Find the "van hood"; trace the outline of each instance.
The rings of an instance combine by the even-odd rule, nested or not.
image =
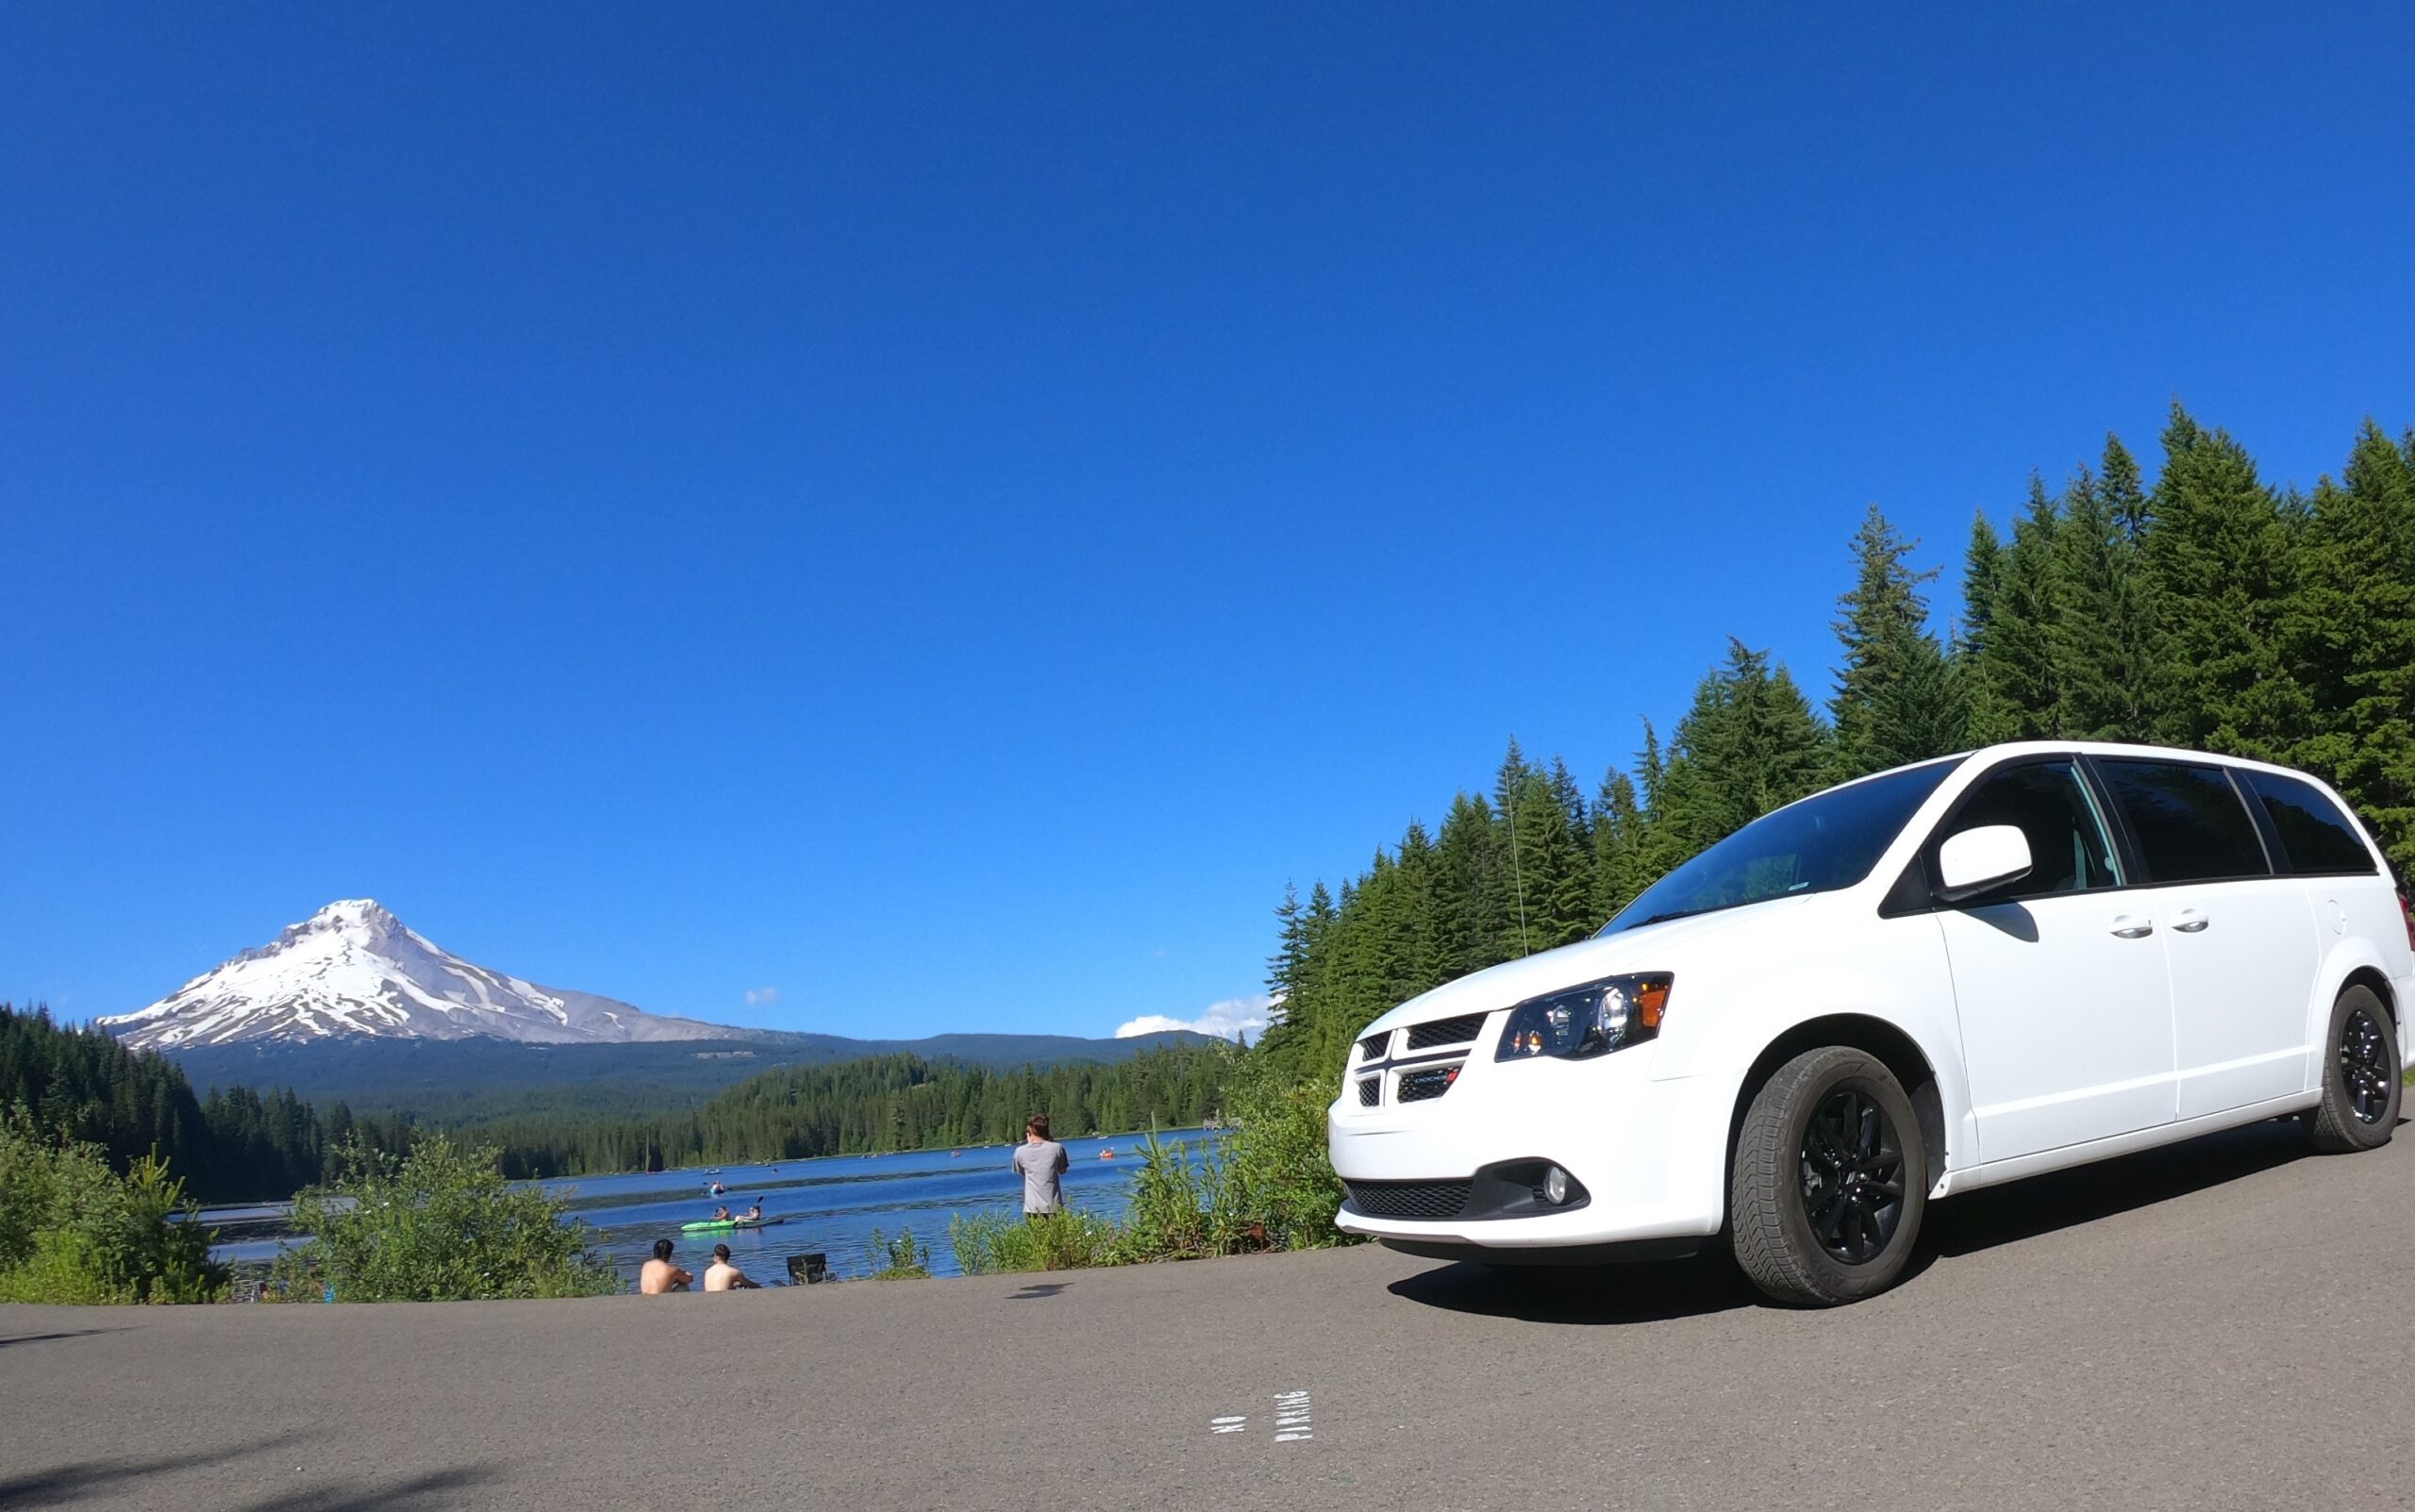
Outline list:
[[[1717,937],[1769,922],[1778,910],[1791,912],[1824,906],[1840,894],[1825,893],[1780,899],[1682,918],[1580,941],[1476,972],[1436,988],[1390,1010],[1358,1032],[1361,1037],[1401,1026],[1505,1008],[1523,1001],[1628,972],[1683,972],[1685,960]]]

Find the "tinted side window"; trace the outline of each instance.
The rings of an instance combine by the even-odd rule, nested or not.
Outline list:
[[[2118,886],[2120,879],[2105,829],[2071,762],[2054,761],[2017,766],[1990,774],[1974,787],[1947,826],[1950,833],[1989,825],[2008,824],[2021,828],[2027,839],[2034,862],[2030,874],[1968,901],[1964,906],[2014,898],[2031,898]]]
[[[2239,773],[2260,799],[2283,845],[2286,868],[2291,874],[2373,874],[2376,868],[2363,839],[2336,804],[2308,782],[2274,773],[2243,770]]]
[[[2128,759],[2100,759],[2098,764],[2139,847],[2147,884],[2268,875],[2270,871],[2254,823],[2221,767]]]

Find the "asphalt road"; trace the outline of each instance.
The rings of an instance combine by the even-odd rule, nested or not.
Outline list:
[[[1719,1268],[1694,1263],[1521,1275],[1407,1258],[1377,1248],[1086,1272],[560,1303],[94,1310],[0,1307],[0,1507],[264,1508],[1103,1508],[1183,1507],[2290,1508],[2407,1505],[2415,1411],[2403,1380],[2415,1328],[2407,1264],[2415,1227],[2415,1128],[2372,1155],[2311,1157],[2293,1125],[2270,1124],[1934,1205],[1918,1272],[1892,1294],[1849,1309],[1808,1314],[1762,1306]]]

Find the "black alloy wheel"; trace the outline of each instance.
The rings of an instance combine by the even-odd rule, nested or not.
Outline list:
[[[1848,1265],[1865,1265],[1886,1251],[1904,1213],[1904,1163],[1899,1136],[1876,1099],[1851,1086],[1835,1088],[1820,1105],[1806,1125],[1801,1155],[1801,1191],[1805,1214],[1821,1247],[1835,1259]]]
[[[2390,1111],[2391,1094],[2397,1076],[2396,1061],[2383,1029],[2371,1012],[2359,1005],[2349,1012],[2338,1047],[2338,1063],[2340,1085],[2357,1121],[2367,1125],[2378,1124]]]
[[[1846,1045],[1807,1050],[1774,1070],[1753,1093],[1734,1131],[1729,1184],[1728,1235],[1737,1264],[1757,1288],[1774,1300],[1799,1305],[1832,1306],[1876,1294],[1901,1279],[1917,1242],[1931,1178],[1931,1162],[1912,1101],[1889,1067],[1868,1053]]]
[[[2336,999],[2326,1032],[2319,1100],[2307,1118],[2311,1140],[2318,1152],[2344,1154],[2373,1149],[2391,1139],[2404,1096],[2397,1025],[2390,1006],[2371,987],[2360,983],[2346,987]]]

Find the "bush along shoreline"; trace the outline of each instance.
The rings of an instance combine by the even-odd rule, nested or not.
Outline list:
[[[24,1105],[0,1108],[0,1302],[75,1304],[200,1303],[225,1299],[230,1272],[208,1258],[213,1234],[196,1222],[198,1208],[185,1197],[183,1184],[155,1153],[137,1156],[121,1175],[103,1146],[38,1126]]]
[[[1074,1209],[1032,1220],[993,1212],[952,1216],[948,1233],[961,1271],[968,1275],[1028,1272],[1327,1247],[1358,1242],[1333,1224],[1342,1191],[1324,1152],[1325,1098],[1320,1087],[1247,1073],[1233,1088],[1234,1127],[1220,1147],[1196,1158],[1149,1134],[1122,1222]]]
[[[536,1188],[513,1185],[502,1173],[500,1153],[492,1147],[460,1147],[443,1135],[427,1135],[402,1156],[356,1144],[333,1153],[334,1178],[296,1195],[292,1227],[303,1242],[284,1250],[271,1269],[268,1295],[283,1300],[363,1302],[477,1300],[608,1295],[626,1290],[615,1269],[593,1251],[589,1226],[569,1217],[567,1201]]]

